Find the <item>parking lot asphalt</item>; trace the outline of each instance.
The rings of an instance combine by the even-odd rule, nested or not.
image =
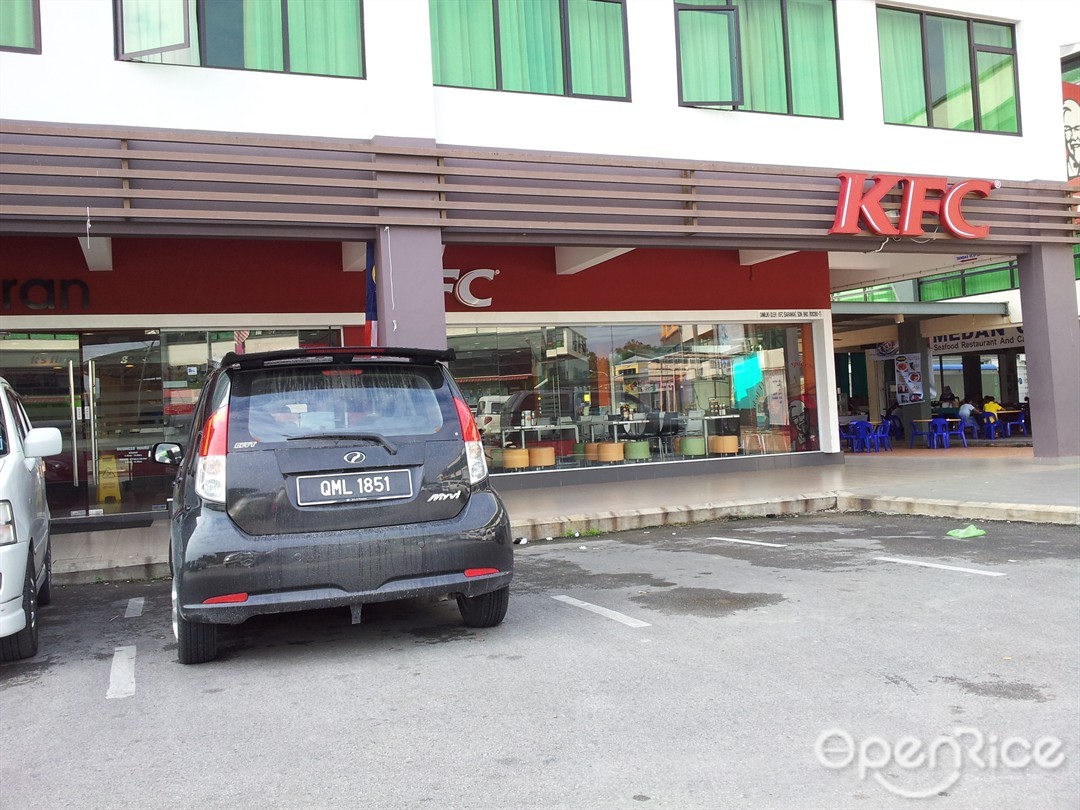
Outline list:
[[[889,452],[846,454],[843,464],[748,471],[734,464],[728,471],[567,486],[551,486],[548,473],[527,473],[529,485],[502,491],[516,537],[527,542],[658,526],[687,524],[722,518],[811,513],[829,510],[934,516],[968,520],[1000,520],[1080,526],[1080,461],[1047,462],[1034,457],[1032,447],[982,446],[941,450],[899,448]],[[143,527],[55,535],[54,542],[54,575],[60,584],[163,576],[168,574],[167,520],[157,520]],[[688,471],[697,462],[686,462]]]

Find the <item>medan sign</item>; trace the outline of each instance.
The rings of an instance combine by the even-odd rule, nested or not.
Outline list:
[[[991,229],[984,225],[973,225],[965,219],[961,207],[966,196],[988,197],[993,189],[1000,187],[1000,181],[969,179],[950,185],[945,177],[907,177],[896,175],[880,175],[869,177],[872,183],[869,188],[864,187],[869,175],[844,171],[838,175],[841,185],[835,221],[828,234],[859,234],[860,221],[876,234],[883,236],[906,236],[915,237],[924,235],[922,220],[924,214],[936,215],[944,229],[955,237],[963,239],[977,239],[986,237]],[[881,203],[886,194],[898,185],[902,187],[902,195],[898,221],[893,223]]]

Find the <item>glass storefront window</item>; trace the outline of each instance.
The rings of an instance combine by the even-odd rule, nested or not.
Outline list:
[[[557,467],[586,466],[600,462],[600,446],[616,461],[678,461],[716,455],[819,450],[816,389],[811,324],[720,324],[678,324],[457,327],[449,329],[449,344],[458,355],[451,367],[482,428],[494,473],[530,468],[524,454],[507,452],[543,447],[555,447]]]
[[[249,352],[310,346],[340,346],[340,329],[177,331],[147,328],[128,330],[97,330],[61,334],[38,332],[0,334],[0,373],[20,392],[33,425],[59,427],[64,443],[62,453],[46,461],[47,494],[53,518],[58,524],[107,518],[125,520],[149,513],[165,514],[174,471],[148,460],[151,444],[164,440],[186,443],[194,407],[206,377],[227,352]]]

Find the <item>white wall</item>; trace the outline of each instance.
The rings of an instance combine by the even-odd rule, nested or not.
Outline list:
[[[427,0],[364,0],[368,80],[357,80],[119,62],[113,59],[112,0],[41,0],[43,55],[0,53],[0,117],[17,120],[157,127],[367,139],[377,135],[434,139],[443,144],[710,160],[786,166],[814,166],[1017,180],[1063,180],[1059,45],[1080,40],[1080,4],[1072,0],[944,0],[919,7],[1012,22],[1017,18],[1023,138],[882,125],[874,0],[838,0],[838,18],[845,121],[840,122],[787,116],[678,108],[672,4],[669,0],[627,0],[633,103],[432,87]]]

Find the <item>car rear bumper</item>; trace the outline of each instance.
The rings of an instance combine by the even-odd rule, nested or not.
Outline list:
[[[22,600],[28,554],[27,542],[0,546],[0,637],[6,637],[22,630],[25,626],[25,614]]]
[[[350,531],[255,536],[242,533],[223,511],[204,508],[186,525],[182,519],[174,524],[174,558],[183,561],[176,569],[180,615],[189,621],[233,624],[261,614],[306,610],[409,598],[455,595],[475,596],[507,586],[512,578],[513,548],[508,518],[499,498],[489,491],[474,492],[463,511],[452,520]],[[181,553],[177,538],[190,531],[186,547]],[[244,594],[243,600],[205,604],[208,599],[240,598]]]

